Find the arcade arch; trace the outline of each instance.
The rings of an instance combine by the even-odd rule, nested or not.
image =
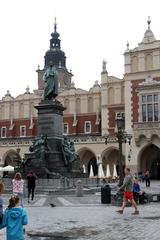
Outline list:
[[[95,153],[93,153],[90,149],[86,148],[83,148],[77,151],[77,152],[80,158],[80,166],[82,167],[84,165],[87,172],[90,173],[90,171],[91,165],[92,165],[94,177],[95,176],[98,174],[98,170],[97,161]]]
[[[110,172],[112,177],[113,173],[114,165],[116,165],[117,173],[118,175],[119,173],[119,150],[116,148],[112,147],[110,148],[105,150],[102,154],[102,164],[104,172],[105,173],[106,173],[107,165],[108,164],[109,164]],[[124,158],[125,159],[123,155],[123,161],[122,159],[123,169],[125,166],[125,162]]]
[[[153,179],[160,179],[160,149],[157,145],[153,144],[150,144],[146,146],[140,151],[138,158],[138,172],[146,172],[144,171],[149,170],[150,172],[150,177]]]
[[[3,157],[4,166],[10,165],[15,167],[17,164],[16,159],[19,159],[19,155],[17,151],[13,150],[10,150],[6,152]]]

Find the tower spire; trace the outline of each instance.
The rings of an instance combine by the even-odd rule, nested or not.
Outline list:
[[[148,16],[148,22],[147,20],[148,25],[148,29],[150,29],[151,19],[150,21],[150,16]]]
[[[55,16],[54,28],[55,33],[57,29],[57,23],[56,18]]]
[[[127,47],[127,51],[129,51],[129,41],[128,40],[126,45]]]
[[[147,25],[148,23],[148,28],[145,32],[142,42],[142,43],[146,43],[144,44],[149,43],[156,41],[156,39],[150,27],[151,22],[150,17],[151,16],[148,16]]]
[[[60,34],[57,31],[57,19],[58,18],[54,17],[54,29],[52,33],[51,34],[50,45],[50,49],[46,52],[45,57],[45,68],[49,66],[51,61],[55,67],[66,68],[66,64],[65,59],[66,59],[65,54],[61,49],[61,40],[59,38]]]

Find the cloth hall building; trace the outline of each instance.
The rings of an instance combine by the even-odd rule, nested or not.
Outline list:
[[[132,135],[131,145],[123,143],[123,165],[130,166],[133,172],[140,172],[150,170],[151,177],[156,179],[160,178],[160,80],[160,40],[156,39],[150,27],[150,19],[148,19],[147,28],[141,41],[134,49],[130,49],[129,44],[127,44],[127,48],[124,53],[124,75],[123,80],[108,74],[105,60],[102,64],[101,80],[95,82],[92,87],[88,91],[75,87],[72,77],[72,72],[67,70],[65,53],[61,49],[60,35],[57,31],[57,23],[54,24],[54,30],[51,36],[49,50],[45,53],[43,69],[37,68],[38,86],[32,94],[28,87],[25,92],[13,98],[8,90],[6,94],[0,101],[0,165],[4,166],[9,164],[15,166],[17,158],[23,158],[25,152],[27,152],[34,138],[37,134],[38,124],[37,111],[34,107],[39,103],[43,96],[44,83],[42,77],[51,60],[58,70],[59,86],[59,92],[58,99],[67,108],[64,112],[64,133],[74,140],[76,150],[80,158],[80,164],[85,166],[88,172],[92,164],[95,176],[97,173],[97,165],[101,163],[105,174],[107,164],[109,164],[111,175],[113,172],[113,167],[115,163],[118,169],[118,143],[115,141],[110,141],[106,146],[105,139],[106,134],[114,138],[116,130],[116,117],[120,115],[125,116],[125,131]]]

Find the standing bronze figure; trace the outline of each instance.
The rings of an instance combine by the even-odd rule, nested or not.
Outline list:
[[[58,74],[55,68],[51,63],[50,65],[45,72],[43,76],[43,79],[45,83],[44,94],[44,100],[51,100],[52,98],[56,98],[56,97],[58,94]]]

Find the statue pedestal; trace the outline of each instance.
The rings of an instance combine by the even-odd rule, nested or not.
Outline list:
[[[63,135],[63,112],[65,109],[65,108],[58,100],[54,99],[55,100],[42,100],[38,106],[35,106],[35,107],[38,111],[38,123],[39,127],[38,132],[38,136],[44,135],[45,137],[47,134],[47,138],[52,137],[56,138],[60,138],[62,141]]]
[[[54,173],[56,173],[65,174],[68,170],[64,165],[62,150],[63,132],[63,112],[65,108],[58,100],[54,99],[55,100],[42,100],[39,105],[34,107],[38,110],[38,126],[39,124],[38,132],[38,136],[47,136],[47,138],[46,142],[48,154],[46,154],[45,161],[45,166],[48,171],[49,176],[49,172]]]
[[[34,171],[38,177],[45,178],[53,178],[63,176],[69,177],[74,176],[83,177],[81,175],[81,171],[79,163],[79,160],[77,160],[72,163],[67,163],[65,162],[63,146],[64,137],[63,136],[63,112],[65,108],[58,100],[54,99],[55,100],[42,100],[39,105],[34,107],[38,110],[38,134],[33,145],[32,154],[25,154],[27,161],[27,171]]]

